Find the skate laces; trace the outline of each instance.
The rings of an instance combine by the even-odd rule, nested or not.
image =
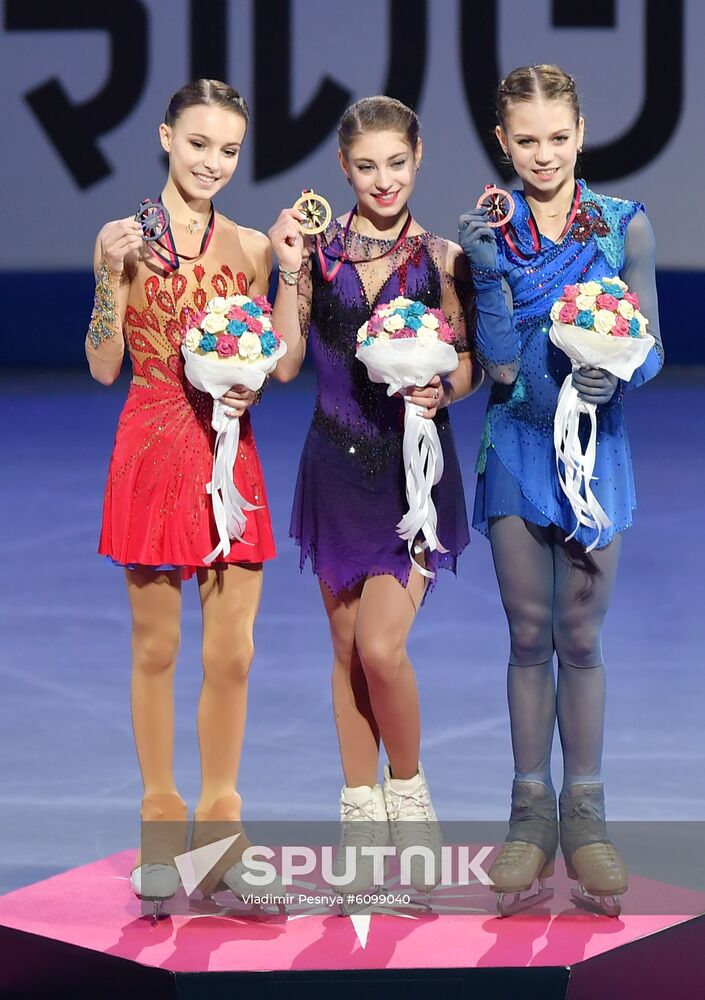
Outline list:
[[[390,786],[388,790],[391,807],[391,813],[389,817],[391,821],[409,821],[422,822],[427,824],[431,821],[430,812],[430,801],[423,782],[414,792],[400,792]]]
[[[381,828],[382,822],[375,815],[374,803],[372,799],[363,804],[352,803],[344,799],[341,802],[341,833],[340,848],[347,846],[374,845],[378,838],[377,827]]]
[[[614,846],[611,842],[602,841],[583,846],[579,849],[584,862],[588,864],[595,870],[610,870],[620,865],[621,860]]]
[[[527,846],[534,846],[525,841],[506,841],[503,845],[494,863],[496,865],[504,865],[502,864],[512,865],[524,859]]]
[[[402,851],[408,847],[428,847],[437,853],[440,847],[440,834],[438,830],[434,830],[431,824],[435,822],[432,815],[430,801],[425,784],[422,783],[414,792],[400,792],[392,788],[389,789],[389,800],[387,804],[394,842],[397,848]]]

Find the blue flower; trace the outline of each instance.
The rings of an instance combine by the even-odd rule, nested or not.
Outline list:
[[[612,295],[615,299],[620,300],[624,297],[624,291],[617,282],[612,283],[604,278],[601,282],[602,287],[606,293]]]
[[[407,327],[414,330],[418,330],[422,326],[422,322],[418,315],[412,314],[407,316],[406,323]]]
[[[200,350],[207,352],[215,350],[217,341],[215,335],[206,333],[201,339],[198,346]]]
[[[575,325],[585,329],[591,329],[593,326],[593,317],[591,311],[586,310],[579,311],[575,321]]]
[[[407,314],[414,316],[420,316],[424,314],[426,310],[426,308],[422,302],[418,301],[413,301],[410,306],[407,307]]]
[[[273,333],[269,331],[266,331],[260,335],[260,343],[263,354],[267,357],[271,356],[274,352],[277,346],[277,342]]]
[[[262,314],[262,309],[253,302],[246,302],[241,307],[243,311],[256,318],[259,318]]]
[[[239,336],[247,330],[247,326],[244,322],[236,320],[231,320],[228,324],[226,329],[231,335],[235,336]]]
[[[640,325],[638,320],[636,317],[632,317],[629,322],[629,336],[634,337],[640,337]]]

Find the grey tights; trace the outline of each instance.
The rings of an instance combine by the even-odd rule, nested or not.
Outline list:
[[[507,687],[516,778],[538,780],[551,787],[550,760],[556,717],[559,726],[564,766],[563,788],[575,783],[600,780],[604,723],[605,677],[600,636],[617,569],[621,540],[617,533],[604,549],[595,549],[587,556],[579,546],[565,542],[563,532],[555,526],[541,527],[512,515],[490,521],[490,542],[502,600],[509,626],[511,644]],[[557,685],[554,679],[553,655],[555,651],[558,660]]]

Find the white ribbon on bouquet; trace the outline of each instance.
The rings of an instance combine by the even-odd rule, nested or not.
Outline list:
[[[558,478],[562,489],[570,504],[577,522],[568,539],[573,538],[581,525],[596,531],[596,536],[586,549],[588,553],[598,544],[603,530],[610,527],[612,523],[594,494],[591,485],[596,479],[594,473],[597,451],[597,427],[596,404],[579,399],[578,392],[572,385],[572,373],[565,378],[559,394],[554,421],[554,445]],[[639,337],[617,337],[599,334],[594,331],[556,321],[552,325],[549,333],[551,341],[572,360],[572,371],[584,366],[601,368],[625,381],[630,380],[634,372],[645,360],[655,341],[649,333]],[[582,414],[587,415],[590,425],[588,440],[584,450],[579,438],[580,420]]]
[[[246,512],[260,509],[262,505],[255,505],[241,495],[234,482],[234,470],[240,437],[240,421],[238,417],[228,417],[220,399],[232,386],[241,385],[254,392],[260,389],[267,375],[273,371],[278,361],[286,352],[286,344],[282,341],[274,353],[250,363],[240,361],[236,356],[225,359],[213,359],[193,352],[182,346],[186,377],[194,387],[211,395],[214,400],[211,424],[216,433],[211,481],[205,487],[211,497],[213,512],[219,540],[213,551],[204,557],[204,563],[209,566],[220,554],[224,558],[229,555],[232,541],[250,544],[243,537],[246,525]]]
[[[405,400],[403,455],[407,500],[409,508],[395,528],[399,536],[406,541],[412,566],[425,577],[432,578],[434,574],[418,563],[414,556],[424,550],[446,552],[436,533],[437,514],[430,491],[441,479],[443,472],[443,455],[440,441],[434,421],[423,417],[423,409]],[[371,381],[388,385],[388,395],[416,386],[421,387],[427,385],[434,375],[446,375],[458,367],[458,358],[454,346],[442,341],[421,344],[415,337],[392,340],[378,340],[357,349],[357,358],[365,364]],[[416,542],[423,535],[423,542]]]

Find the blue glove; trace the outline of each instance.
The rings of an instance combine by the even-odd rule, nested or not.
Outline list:
[[[604,404],[610,401],[617,387],[619,381],[618,377],[600,368],[592,367],[584,367],[573,372],[572,377],[572,385],[577,391],[581,400],[598,405]]]
[[[488,216],[486,208],[474,208],[460,216],[459,222],[458,236],[459,242],[471,265],[478,267],[491,268],[497,268],[497,245],[495,231],[487,223]]]

